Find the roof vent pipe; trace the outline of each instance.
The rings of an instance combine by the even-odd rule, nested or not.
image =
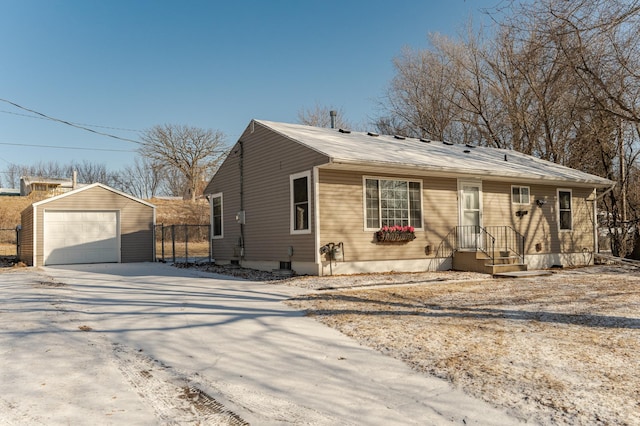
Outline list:
[[[332,110],[329,111],[331,122],[331,129],[335,129],[337,112],[338,111]]]
[[[77,170],[73,170],[72,173],[72,190],[75,190],[77,186]]]

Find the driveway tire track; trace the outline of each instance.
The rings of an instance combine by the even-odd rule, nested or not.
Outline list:
[[[214,425],[245,426],[250,424],[202,390],[198,386],[176,372],[169,366],[144,354],[141,350],[135,350],[114,342],[112,348],[115,362],[125,378],[132,385],[143,400],[152,407],[161,421],[166,425]]]

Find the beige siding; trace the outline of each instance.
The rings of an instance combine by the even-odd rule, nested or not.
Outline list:
[[[366,174],[355,172],[320,170],[320,244],[344,242],[344,261],[359,261],[409,259],[421,259],[433,257],[440,243],[457,224],[457,208],[456,189],[457,183],[456,179],[434,178],[422,178],[411,176],[400,176],[389,174]],[[423,211],[423,230],[416,230],[416,240],[404,243],[379,243],[375,240],[374,231],[364,231],[364,215],[363,176],[418,180],[422,182]],[[427,246],[432,250],[427,256]]]
[[[237,247],[240,236],[240,225],[235,222],[235,215],[240,209],[240,167],[242,154],[244,201],[244,209],[246,213],[246,224],[244,228],[245,260],[252,261],[288,261],[313,262],[315,258],[314,234],[290,235],[290,175],[306,171],[312,172],[314,166],[329,161],[326,157],[265,128],[256,123],[253,132],[248,128],[233,149],[206,189],[206,193],[223,193],[223,219],[224,239],[213,239],[214,258],[222,260],[237,258]],[[311,230],[314,226],[313,182],[311,182],[310,207]],[[289,259],[288,248],[293,247],[293,257]]]
[[[448,256],[446,249],[444,253],[437,251],[439,246],[445,241],[454,228],[458,225],[458,209],[457,186],[457,180],[452,178],[439,178],[425,177],[423,183],[423,212],[425,227],[427,233],[429,244],[435,247],[434,254]]]
[[[19,235],[19,240],[20,244],[18,258],[29,266],[33,266],[33,207],[30,206],[21,212],[21,229]]]
[[[489,182],[483,182],[484,226],[510,226],[526,237],[526,253],[530,254],[563,253],[581,252],[585,248],[590,251],[594,250],[593,214],[592,189],[578,188],[572,188],[572,208],[573,229],[569,231],[559,231],[558,224],[558,208],[557,191],[558,187],[542,185],[519,185],[530,187],[530,205],[511,204],[511,183]],[[527,215],[515,216],[518,210],[527,211]],[[544,206],[537,206],[536,199],[545,201]]]
[[[437,254],[440,245],[457,225],[459,220],[457,191],[458,183],[456,179],[376,174],[320,169],[320,244],[344,242],[344,261],[360,261],[426,258]],[[580,252],[584,249],[593,250],[593,212],[592,201],[587,201],[592,195],[592,190],[576,188],[572,189],[573,203],[573,230],[559,232],[557,214],[557,187],[537,185],[529,186],[531,202],[528,206],[511,204],[511,183],[482,181],[483,197],[483,226],[509,226],[526,236],[526,253],[563,253]],[[404,243],[377,243],[373,231],[364,231],[363,176],[417,180],[422,181],[423,213],[424,230],[416,230],[416,240]],[[517,210],[527,210],[528,214],[518,218],[515,214]],[[546,204],[540,207],[535,204],[536,199],[546,200]],[[426,254],[427,247],[431,247],[431,255]],[[540,251],[536,251],[536,244],[540,244]]]
[[[89,189],[68,195],[61,198],[44,203],[36,207],[35,211],[36,219],[36,266],[43,265],[43,226],[45,210],[120,210],[121,262],[134,262],[153,261],[153,245],[154,209],[150,206],[98,186]]]
[[[215,260],[229,260],[235,258],[234,248],[238,245],[238,241],[240,237],[240,226],[236,223],[235,218],[236,213],[240,210],[240,176],[239,169],[240,147],[237,143],[231,150],[227,158],[226,158],[205,190],[205,194],[213,194],[222,193],[222,218],[223,238],[217,238],[212,240],[212,255]]]
[[[593,251],[595,247],[594,240],[593,223],[594,219],[593,206],[593,201],[587,201],[592,198],[593,191],[588,189],[580,188],[572,190],[572,216],[573,226],[571,231],[560,231],[557,242],[560,252],[581,252],[586,249],[588,251]],[[554,217],[557,217],[557,194],[554,194],[556,198],[554,202]],[[555,252],[555,247],[552,243],[551,248]]]
[[[250,124],[205,190],[207,194],[223,194],[223,238],[213,240],[213,253],[216,260],[240,259],[241,226],[235,220],[236,213],[242,209],[240,193],[244,190],[244,206],[246,221],[244,228],[244,261],[285,261],[314,262],[316,255],[316,237],[320,245],[343,242],[345,262],[388,260],[417,260],[449,255],[448,250],[438,251],[459,223],[458,179],[412,175],[397,175],[381,171],[377,173],[340,170],[322,167],[318,169],[318,193],[319,234],[290,235],[290,175],[306,171],[312,172],[314,166],[327,164],[328,158],[255,123],[255,128]],[[573,189],[573,217],[574,229],[568,232],[558,232],[557,203],[557,188],[553,186],[529,185],[531,202],[528,207],[511,204],[511,184],[507,182],[482,181],[483,195],[483,226],[510,226],[526,237],[526,248],[528,253],[580,252],[585,248],[593,250],[592,203],[586,200],[593,194],[590,189]],[[378,243],[372,230],[366,231],[364,225],[363,176],[416,180],[422,182],[422,197],[423,227],[416,230],[416,240],[405,243]],[[314,199],[315,182],[311,182],[311,230],[315,228]],[[524,207],[529,213],[519,218],[514,213]],[[539,208],[535,203],[535,199],[543,199],[547,203]],[[293,257],[289,259],[288,248],[293,247]]]

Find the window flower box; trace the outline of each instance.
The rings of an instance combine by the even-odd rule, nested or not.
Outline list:
[[[406,242],[414,240],[416,238],[413,226],[403,226],[395,225],[393,226],[384,226],[375,234],[377,242]]]

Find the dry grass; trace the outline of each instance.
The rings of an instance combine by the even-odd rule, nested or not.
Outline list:
[[[158,224],[163,223],[166,225],[177,224],[209,224],[209,206],[206,200],[199,200],[195,202],[179,200],[152,199],[148,201],[156,206],[156,216]],[[31,204],[44,198],[8,196],[2,196],[0,199],[0,229],[13,229],[21,222],[20,213]]]
[[[154,198],[148,201],[156,206],[156,223],[165,225],[180,224],[209,224],[209,203],[205,200],[198,200],[194,202],[187,200],[167,200]]]
[[[175,242],[175,252],[177,258],[185,258],[188,254],[189,259],[196,258],[208,258],[209,254],[209,243],[206,241],[189,241],[187,247],[187,244],[183,242]],[[172,245],[171,241],[165,241],[164,251],[166,260],[171,260],[174,246]],[[158,241],[156,243],[156,257],[161,258],[163,253],[162,246],[162,242]]]
[[[14,229],[21,222],[20,214],[23,210],[33,203],[40,200],[32,197],[0,196],[0,229]]]
[[[486,280],[373,289],[347,290],[305,296],[291,301],[294,306],[305,309],[319,320],[356,339],[363,344],[405,361],[417,370],[447,379],[469,393],[504,407],[520,418],[546,424],[640,424],[640,371],[637,364],[640,351],[640,273],[611,267],[595,267],[562,272],[553,276],[514,280]]]

